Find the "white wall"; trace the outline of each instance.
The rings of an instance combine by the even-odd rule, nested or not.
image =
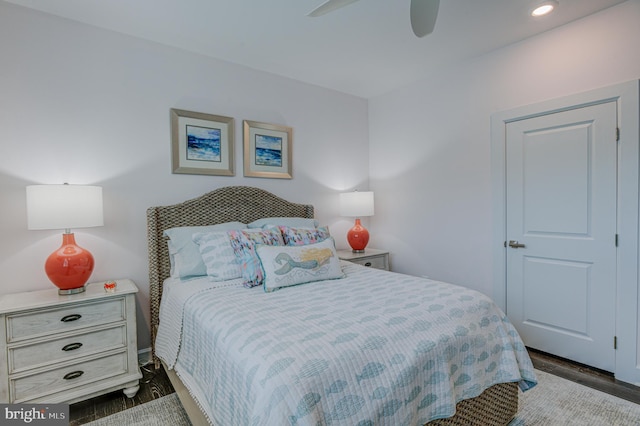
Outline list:
[[[138,296],[139,348],[149,347],[147,255],[145,210],[150,206],[172,204],[226,185],[256,185],[292,201],[315,204],[317,219],[330,226],[340,246],[346,247],[345,233],[352,223],[338,216],[338,191],[355,188],[366,189],[369,164],[349,162],[349,155],[368,151],[367,102],[362,99],[334,92],[41,13],[0,1],[0,278],[0,294],[51,288],[42,268],[46,257],[61,244],[61,231],[26,231],[25,186],[32,184],[61,183],[103,185],[105,209],[105,227],[75,230],[77,243],[93,252],[97,264],[91,280],[98,281],[123,277],[132,278],[140,288]],[[235,178],[171,174],[169,108],[174,108],[235,117]],[[242,119],[293,126],[293,181],[242,177]]]
[[[319,221],[329,224],[341,247],[347,247],[343,237],[352,222],[338,217],[337,192],[350,188],[367,189],[367,178],[376,194],[376,215],[370,220],[371,246],[391,250],[393,270],[459,283],[492,295],[490,117],[494,112],[640,77],[640,55],[636,46],[640,36],[640,0],[633,0],[539,36],[426,76],[423,81],[369,101],[314,87],[253,70],[22,8],[0,0],[0,274],[3,278],[0,294],[51,287],[43,271],[44,258],[60,244],[60,231],[26,231],[25,185],[69,182],[104,186],[105,227],[75,231],[79,243],[92,251],[98,262],[92,280],[130,277],[139,284],[139,347],[148,347],[148,297],[145,211],[148,206],[178,202],[218,187],[237,184],[259,186],[296,202],[314,203]],[[171,173],[169,118],[170,107],[235,117],[236,177],[176,175]],[[294,180],[242,178],[242,119],[293,126]],[[370,163],[349,161],[353,154],[365,159],[369,149]]]
[[[423,81],[372,100],[369,104],[370,162],[370,187],[376,195],[376,213],[371,222],[372,246],[391,250],[391,262],[394,270],[460,284],[476,289],[490,296],[494,295],[492,269],[492,209],[490,143],[490,116],[496,112],[617,83],[640,78],[640,54],[638,48],[640,37],[640,0],[632,0],[549,32],[426,76]]]

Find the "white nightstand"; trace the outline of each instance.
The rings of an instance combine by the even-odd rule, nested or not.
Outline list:
[[[103,282],[88,284],[85,292],[72,295],[59,295],[56,288],[45,290],[4,295],[0,299],[0,403],[72,403],[120,389],[129,397],[133,397],[139,389],[139,380],[142,376],[138,367],[135,293],[139,290],[130,279],[116,280],[117,288],[113,293],[104,292]]]
[[[356,263],[365,266],[385,270],[390,270],[389,263],[389,252],[381,250],[367,248],[364,253],[353,253],[352,250],[337,250],[338,256],[340,259]]]

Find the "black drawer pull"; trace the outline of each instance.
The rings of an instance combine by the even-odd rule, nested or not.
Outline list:
[[[62,349],[62,351],[70,351],[78,349],[83,346],[83,344],[78,342],[79,343],[73,343],[65,345]]]
[[[73,315],[68,315],[62,318],[61,321],[64,322],[69,322],[79,320],[82,316],[79,314],[71,314]]]
[[[85,373],[82,371],[75,371],[73,372],[67,373],[63,378],[66,380],[71,380],[79,377],[83,375]]]
[[[363,266],[369,267],[373,264],[371,262],[367,262],[363,264],[365,265]]]

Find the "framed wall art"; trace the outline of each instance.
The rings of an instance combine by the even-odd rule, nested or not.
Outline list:
[[[249,177],[273,178],[292,179],[292,128],[284,126],[245,120],[243,121],[244,135],[244,176]]]
[[[234,176],[234,118],[177,109],[171,109],[172,157],[172,173]]]

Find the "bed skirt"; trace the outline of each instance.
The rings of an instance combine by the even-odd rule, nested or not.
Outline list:
[[[517,383],[501,383],[488,388],[480,395],[474,398],[461,401],[456,405],[456,414],[452,417],[444,419],[435,420],[428,423],[429,426],[467,426],[480,423],[484,426],[506,426],[516,415],[518,408],[518,388]],[[206,426],[210,424],[177,375],[174,370],[169,369],[162,362],[162,365],[191,421],[194,426]]]

